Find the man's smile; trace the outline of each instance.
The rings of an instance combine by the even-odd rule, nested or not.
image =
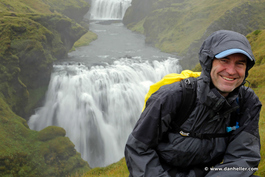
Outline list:
[[[228,81],[233,81],[237,79],[235,78],[229,78],[224,76],[220,76],[225,80]]]

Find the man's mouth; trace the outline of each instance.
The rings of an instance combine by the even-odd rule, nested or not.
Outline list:
[[[236,79],[234,78],[229,78],[222,76],[221,75],[222,78],[228,81],[232,81]]]

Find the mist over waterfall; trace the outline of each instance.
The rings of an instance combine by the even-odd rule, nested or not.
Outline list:
[[[92,0],[91,4],[90,19],[95,20],[121,20],[123,17],[125,13],[127,8],[131,5],[131,0]]]
[[[180,72],[180,67],[176,58],[169,58],[163,61],[142,61],[138,58],[123,58],[115,61],[111,64],[100,65],[89,68],[81,63],[61,64],[54,65],[54,71],[51,78],[43,107],[39,108],[34,115],[31,116],[28,123],[31,129],[40,130],[48,126],[53,125],[63,127],[66,131],[69,138],[75,145],[77,151],[81,153],[82,158],[87,161],[91,167],[105,166],[118,161],[124,156],[124,146],[128,136],[140,115],[144,102],[144,97],[148,90],[151,84],[158,81],[166,74]]]

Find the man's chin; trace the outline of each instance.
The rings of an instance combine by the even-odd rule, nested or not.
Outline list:
[[[219,91],[221,95],[226,96],[224,97],[228,96],[229,93],[233,92],[235,88],[233,87],[231,88],[222,88],[217,90]]]

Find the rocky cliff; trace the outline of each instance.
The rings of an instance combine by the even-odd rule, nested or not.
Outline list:
[[[176,53],[178,57],[184,59],[180,62],[184,68],[193,68],[196,64],[198,60],[198,52],[203,40],[210,34],[215,31],[221,29],[233,30],[241,33],[245,35],[257,29],[261,29],[265,27],[265,12],[261,9],[265,8],[265,0],[237,0],[233,1],[225,0],[221,2],[217,0],[210,1],[176,0],[145,0],[141,1],[137,0],[132,0],[132,6],[127,11],[123,21],[129,29],[141,32],[146,36],[146,43],[149,43],[165,52]],[[149,6],[148,10],[144,10],[146,6]]]
[[[1,25],[0,28],[1,43],[0,50],[0,68],[1,72],[0,81],[0,90],[3,95],[4,100],[9,104],[13,111],[21,116],[25,116],[27,111],[25,108],[29,96],[33,96],[28,91],[47,86],[52,68],[52,63],[56,60],[66,58],[68,52],[72,47],[75,41],[88,31],[78,24],[76,20],[80,20],[88,10],[89,5],[82,1],[76,1],[65,3],[54,1],[50,1],[43,5],[40,1],[31,2],[36,6],[35,10],[31,8],[32,4],[28,2],[28,4],[17,4],[9,1],[3,2],[0,6],[4,9],[0,16]],[[26,7],[21,10],[15,5],[17,5]],[[69,14],[73,19],[67,17],[63,14]],[[38,13],[38,9],[43,7],[41,13]],[[71,16],[71,14],[78,14],[79,17]],[[79,13],[69,13],[75,11]]]
[[[28,112],[42,95],[44,94],[47,87],[52,69],[52,63],[57,60],[61,60],[67,57],[67,53],[71,49],[73,45],[87,30],[79,24],[85,14],[89,10],[89,6],[84,0],[30,0],[26,1],[2,0],[0,4],[0,113],[0,176],[65,176],[74,174],[78,171],[87,171],[91,168],[81,157],[79,153],[75,150],[74,145],[65,134],[65,130],[58,127],[49,127],[39,132],[30,130],[25,119]],[[35,100],[34,104],[31,100]]]

